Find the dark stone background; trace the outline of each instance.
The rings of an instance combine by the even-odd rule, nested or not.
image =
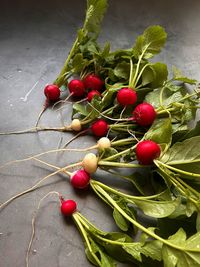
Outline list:
[[[77,29],[81,26],[84,17],[85,1],[76,0],[70,1],[57,1],[47,0],[33,1],[19,0],[7,1],[1,0],[0,5],[0,120],[0,131],[18,130],[33,127],[44,100],[43,91],[45,84],[52,82],[59,72],[75,38]],[[167,1],[123,0],[111,0],[109,9],[104,21],[100,42],[110,41],[113,49],[130,47],[137,36],[149,25],[158,24],[163,25],[168,33],[167,44],[162,53],[155,59],[164,61],[170,66],[175,65],[183,70],[186,75],[200,79],[200,4],[198,0]],[[64,175],[59,175],[49,180],[43,187],[15,201],[4,209],[0,215],[0,267],[25,267],[25,255],[31,232],[31,218],[40,198],[50,191],[55,190],[60,192],[67,198],[73,198],[78,201],[78,207],[83,214],[103,230],[117,230],[111,218],[111,210],[98,200],[92,192],[76,193],[70,186]],[[30,256],[30,266],[45,267],[71,267],[90,266],[85,257],[81,237],[73,224],[64,222],[58,211],[58,202],[56,197],[49,197],[43,204],[36,221],[36,235]],[[8,161],[21,158],[51,149],[57,148],[61,137],[63,137],[63,143],[71,138],[72,134],[46,133],[41,133],[36,134],[0,136],[0,163],[2,164]],[[27,161],[0,170],[0,202],[4,201],[13,195],[34,184],[39,178],[49,174],[50,169],[36,162]],[[81,153],[52,154],[45,159],[52,162],[60,166],[82,159]],[[51,126],[60,125],[60,114],[49,110],[42,117],[41,124]],[[73,147],[86,147],[95,142],[91,137],[82,137],[69,146]],[[70,123],[71,109],[69,105],[63,113],[66,124]],[[113,184],[111,177],[106,177],[109,183]],[[122,182],[117,179],[114,184],[118,185]],[[129,187],[124,182],[123,187]]]

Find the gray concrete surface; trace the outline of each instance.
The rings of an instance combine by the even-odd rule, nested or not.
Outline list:
[[[84,16],[85,0],[61,1],[42,0],[38,1],[15,0],[11,1],[1,0],[0,7],[0,131],[18,130],[32,127],[44,101],[43,90],[45,84],[52,82],[62,66]],[[129,47],[134,41],[135,37],[148,26],[154,24],[159,24],[165,27],[168,34],[167,44],[161,55],[156,58],[166,62],[170,66],[175,65],[183,70],[185,74],[200,80],[200,2],[196,0],[187,1],[125,0],[109,0],[110,7],[103,23],[103,28],[100,42],[110,41],[113,49]],[[31,232],[31,218],[40,198],[50,191],[55,190],[60,192],[67,198],[77,199],[79,210],[98,226],[104,230],[117,230],[111,218],[111,210],[98,200],[92,192],[78,194],[73,191],[63,175],[58,175],[49,180],[44,186],[28,195],[22,197],[6,207],[0,214],[0,267],[25,267],[25,256]],[[36,234],[30,256],[30,267],[73,267],[90,266],[85,257],[81,237],[73,224],[64,222],[58,211],[58,202],[56,197],[49,197],[43,204],[36,221]],[[63,142],[71,138],[70,134],[61,135],[60,133],[40,133],[16,136],[0,136],[0,164],[52,149],[57,147],[62,136]],[[49,174],[50,170],[38,163],[28,161],[11,166],[0,171],[0,202],[4,201],[10,197],[35,183],[39,178]],[[81,159],[81,154],[70,154],[47,156],[48,161],[61,166]],[[60,125],[60,117],[58,113],[47,110],[40,123],[51,126]],[[86,147],[95,142],[92,138],[81,137],[78,141],[73,143],[70,147]],[[63,112],[66,124],[70,122],[70,106]],[[127,267],[134,265],[118,265]],[[111,178],[107,178],[112,183]]]

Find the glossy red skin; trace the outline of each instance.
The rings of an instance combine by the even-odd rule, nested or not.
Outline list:
[[[60,89],[57,85],[51,84],[53,85],[47,85],[44,89],[44,93],[47,99],[48,100],[54,102],[58,101],[60,97]]]
[[[82,97],[85,93],[85,88],[84,84],[81,80],[75,79],[73,80],[71,80],[68,85],[68,86],[70,93],[73,93],[73,96],[78,97]]]
[[[71,183],[74,188],[81,189],[87,188],[89,184],[90,180],[90,175],[84,170],[79,170],[74,173],[76,174],[73,174],[70,180]]]
[[[124,106],[133,105],[137,100],[137,95],[135,91],[133,89],[129,88],[123,88],[119,90],[117,94],[117,100],[120,105]]]
[[[100,91],[102,88],[104,84],[102,80],[101,81],[100,77],[94,74],[90,74],[86,76],[83,81],[86,89],[89,90],[95,90]]]
[[[90,103],[95,95],[100,96],[101,96],[100,92],[96,90],[93,90],[89,92],[87,96],[87,99]]]
[[[102,120],[104,119],[100,119],[98,120],[92,124],[91,129],[94,135],[98,137],[101,137],[106,136],[106,135],[108,131],[109,126],[106,121]]]
[[[70,216],[76,211],[77,207],[77,205],[75,201],[71,200],[66,200],[62,202],[61,205],[60,210],[61,208],[61,213],[65,216]]]
[[[138,143],[136,147],[136,154],[137,160],[138,160],[140,164],[145,165],[149,165],[153,163],[153,160],[159,157],[161,152],[160,147],[158,144],[153,141],[149,140],[145,140]]]
[[[138,125],[143,126],[150,126],[154,121],[156,117],[156,112],[154,108],[151,104],[144,102],[138,105],[137,105],[133,112],[133,118],[136,122]]]

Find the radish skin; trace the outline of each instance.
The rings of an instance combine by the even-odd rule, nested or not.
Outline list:
[[[98,165],[98,159],[94,153],[88,153],[88,155],[87,153],[83,159],[82,164],[82,165],[85,171],[90,174],[95,173],[97,169]]]
[[[111,140],[110,142],[109,138],[105,137],[103,137],[99,139],[97,143],[98,147],[98,148],[103,149],[110,148],[111,146]]]
[[[80,131],[82,127],[81,123],[79,119],[73,119],[71,125],[71,129],[75,131]]]

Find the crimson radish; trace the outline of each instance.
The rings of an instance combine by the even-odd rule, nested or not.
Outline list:
[[[160,146],[155,142],[151,140],[146,140],[138,143],[136,147],[136,156],[138,161],[143,165],[148,165],[153,163],[153,160],[159,157],[161,152]]]
[[[74,79],[70,81],[68,85],[69,90],[72,95],[73,93],[73,96],[77,97],[81,97],[83,96],[85,92],[85,88],[84,84],[81,80],[77,79]]]
[[[82,164],[82,165],[85,171],[90,174],[93,173],[95,173],[97,169],[98,165],[98,159],[94,153],[88,153],[88,155],[87,153],[83,159]]]
[[[106,135],[108,130],[109,126],[105,120],[101,119],[100,119],[96,121],[92,124],[91,129],[93,134],[98,137],[102,137]]]
[[[129,88],[123,88],[119,90],[117,94],[117,99],[118,103],[122,105],[123,106],[133,105],[137,100],[137,95],[135,91],[133,89]]]
[[[95,90],[100,91],[102,88],[104,83],[103,82],[98,75],[92,74],[90,74],[86,76],[83,81],[86,89]]]
[[[60,89],[57,85],[51,84],[52,85],[47,85],[44,89],[44,93],[48,101],[53,102],[55,102],[59,100],[60,96]]]
[[[61,201],[61,205],[60,210],[61,208],[61,213],[65,216],[70,216],[76,211],[77,207],[77,205],[75,201],[73,200],[68,199],[70,200],[63,200]]]
[[[73,187],[79,189],[83,189],[88,187],[90,179],[90,175],[85,170],[81,169],[82,170],[79,170],[72,174],[71,178],[70,176],[70,181]]]
[[[87,96],[87,99],[90,103],[95,95],[97,96],[101,96],[100,92],[96,90],[93,90],[89,92]]]
[[[141,126],[150,126],[154,121],[156,117],[156,112],[154,108],[151,104],[144,102],[138,105],[137,105],[132,114],[133,114],[133,118],[136,122],[138,124]]]

